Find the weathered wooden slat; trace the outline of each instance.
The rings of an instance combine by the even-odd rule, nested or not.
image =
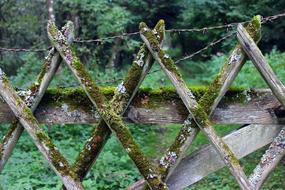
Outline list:
[[[96,84],[75,53],[67,42],[67,40],[61,32],[57,28],[54,22],[48,22],[47,30],[49,39],[50,39],[52,44],[57,50],[82,87],[91,102],[93,106],[97,108],[98,112],[101,116],[110,129],[116,136],[130,157],[134,162],[138,169],[142,175],[147,181],[149,186],[153,189],[159,189],[164,190],[168,189],[165,184],[161,179],[156,167],[144,153],[135,141],[126,125],[124,123],[120,115],[118,115],[114,109],[115,105],[111,105],[106,102],[106,99],[103,93],[101,93],[99,88]],[[123,84],[117,88],[117,93],[122,93],[128,96],[124,84]]]
[[[211,118],[211,122],[217,124],[280,124],[285,123],[285,112],[278,100],[274,97],[269,89],[246,91],[242,89],[238,90],[230,90],[225,96],[214,112]],[[43,98],[35,112],[36,117],[40,123],[57,124],[68,123],[66,124],[95,123],[99,121],[100,117],[92,106],[86,95],[79,89],[56,89],[58,90],[49,89]],[[179,98],[174,89],[169,89],[151,90],[144,89],[140,90],[124,116],[125,121],[133,123],[152,124],[183,123],[188,114],[187,110]],[[9,123],[13,121],[14,116],[6,103],[0,100],[0,123]],[[109,99],[113,94],[113,89],[105,88],[100,89]],[[204,93],[204,87],[191,89],[195,92],[196,97]]]
[[[153,57],[159,64],[164,72],[170,80],[185,105],[191,116],[194,121],[200,129],[208,138],[212,144],[213,144],[220,155],[220,157],[225,163],[228,167],[238,183],[241,189],[249,190],[250,188],[247,178],[238,160],[227,145],[216,133],[214,129],[211,125],[209,121],[208,116],[204,109],[198,104],[196,99],[192,92],[187,86],[177,69],[169,55],[166,54],[164,50],[161,49],[154,33],[149,29],[145,23],[140,23],[140,36],[147,46]],[[169,152],[169,157],[171,157],[166,160],[176,160],[177,156],[176,153]],[[185,131],[188,133],[192,130],[188,127]]]
[[[238,26],[238,30],[237,37],[243,49],[247,54],[252,61],[253,63],[261,74],[265,81],[271,89],[276,97],[281,101],[279,102],[284,102],[285,104],[285,94],[284,90],[285,88],[281,81],[277,78],[272,69],[267,62],[265,58],[257,46],[243,27],[243,26],[239,24]]]
[[[245,62],[246,55],[242,50],[240,44],[238,43],[230,54],[228,59],[224,63],[218,74],[215,77],[203,95],[199,100],[198,103],[205,112],[210,117],[220,101],[225,94],[228,90],[234,80]],[[185,121],[182,128],[176,137],[176,138],[172,144],[168,149],[169,152],[173,152],[177,154],[177,159],[175,163],[172,162],[165,162],[169,156],[167,152],[161,159],[159,163],[160,169],[164,175],[166,181],[169,175],[170,176],[172,172],[179,163],[184,156],[188,148],[192,143],[199,132],[199,128],[194,121]],[[246,30],[250,32],[250,34],[257,43],[260,39],[260,28],[261,30],[260,20],[261,20],[259,16],[255,16],[246,26]],[[186,130],[190,130],[190,132],[186,133],[185,134]],[[165,163],[170,163],[166,165]],[[191,118],[191,115],[188,117]]]
[[[224,162],[220,158],[214,147],[211,145],[207,145],[199,150],[185,157],[176,168],[172,174],[169,178],[167,182],[168,185],[171,190],[179,190],[191,185],[199,181],[208,175],[220,169],[225,166]],[[275,136],[277,136],[282,127],[281,125],[249,125],[229,134],[224,137],[223,139],[228,145],[237,157],[239,159],[240,159],[246,156],[271,142]],[[143,188],[143,179],[135,184],[129,189],[135,189],[139,190]]]
[[[285,109],[285,88],[281,81],[277,77],[261,52],[258,47],[242,25],[238,25],[237,34],[238,39],[240,42],[244,51],[245,51],[260,73],[263,78],[282,105]],[[254,189],[260,189],[260,188],[272,171],[277,165],[281,159],[285,154],[285,147],[284,143],[285,135],[285,126],[283,128],[264,155],[263,155],[261,160],[250,177],[249,180]]]
[[[32,111],[28,108],[24,101],[18,96],[2,70],[0,69],[0,93],[3,98],[7,103],[21,124],[25,129],[33,140],[33,141],[48,163],[53,170],[58,176],[62,181],[68,190],[82,190],[83,188],[79,180],[71,169],[66,159],[62,155],[57,148],[52,142],[48,136],[44,131],[39,125],[39,124],[33,115]]]
[[[144,43],[140,49],[135,59],[126,76],[120,86],[124,85],[126,93],[115,93],[111,100],[110,99],[110,104],[115,106],[114,111],[118,114],[122,115],[126,110],[130,103],[133,99],[145,77],[146,77],[153,64],[153,59],[146,47]],[[85,144],[83,148],[77,157],[75,162],[73,166],[74,170],[81,180],[83,180],[89,170],[95,162],[101,151],[108,140],[111,134],[111,132],[106,123],[102,119],[96,127],[95,125],[91,136]],[[154,29],[160,35],[161,43],[164,38],[164,29],[165,31],[164,23],[161,19],[156,25]]]
[[[24,92],[18,93],[25,97],[24,98],[25,103],[30,107],[32,112],[34,112],[42,98],[60,64],[62,60],[57,51],[53,48],[48,52],[48,56],[45,59],[45,61],[38,76],[36,81],[32,84],[28,92],[22,93]],[[0,171],[2,171],[14,148],[16,144],[24,129],[19,123],[15,117],[13,123],[12,121],[12,125],[8,131],[0,145]],[[70,38],[74,29],[73,23],[69,21],[62,29],[65,35],[70,39],[70,44],[74,38]]]

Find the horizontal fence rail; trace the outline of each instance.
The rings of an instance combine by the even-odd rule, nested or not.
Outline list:
[[[253,90],[243,89],[236,89],[228,91],[213,113],[210,119],[212,123],[217,124],[281,124],[285,123],[285,111],[269,89],[257,89]],[[91,106],[90,102],[81,89],[48,89],[34,114],[38,121],[43,124],[78,124],[99,123],[100,117],[95,108]],[[154,91],[146,89],[146,90],[141,89],[137,94],[123,116],[124,120],[130,123],[153,124],[183,123],[188,116],[188,112],[179,97],[173,89],[162,89]],[[15,117],[6,103],[0,100],[0,123],[11,123]],[[105,94],[108,99],[111,99],[115,89],[113,88],[101,88],[101,91]],[[205,91],[205,87],[192,88],[195,95],[199,98]]]

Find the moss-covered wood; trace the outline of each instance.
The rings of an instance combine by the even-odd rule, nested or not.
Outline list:
[[[145,23],[141,23],[140,26],[141,37],[148,47],[150,51],[155,59],[160,65],[163,70],[175,87],[182,100],[198,126],[208,137],[211,142],[215,147],[220,154],[222,159],[229,168],[232,173],[236,179],[242,189],[250,189],[250,186],[244,173],[237,159],[227,145],[227,144],[222,141],[222,139],[217,136],[208,119],[208,114],[204,110],[202,106],[196,102],[194,95],[192,93],[187,87],[180,74],[175,66],[173,61],[158,45],[157,39],[151,30],[147,27]],[[175,152],[168,152],[164,160],[162,160],[162,165],[166,165],[168,167],[166,161],[173,163],[168,165],[172,165],[176,162],[177,156]]]
[[[238,43],[235,48],[234,48],[218,74],[215,78],[212,83],[201,98],[198,103],[208,116],[209,117],[213,112],[222,98],[223,97],[244,64],[246,55],[242,50],[240,45]],[[182,129],[181,129],[174,142],[169,149],[169,152],[174,152],[177,154],[178,160],[172,167],[167,161],[167,154],[161,158],[160,168],[166,179],[167,177],[179,162],[183,155],[186,150],[195,138],[199,131],[197,124],[193,121],[186,121]],[[260,40],[260,23],[261,21],[259,16],[255,16],[250,23],[247,24],[246,28],[257,42]]]
[[[110,103],[114,109],[115,113],[121,115],[124,113],[130,103],[137,92],[140,85],[144,79],[153,64],[153,60],[151,55],[146,48],[145,44],[143,44],[140,49],[133,63],[124,80],[115,91],[115,93]],[[78,156],[74,165],[74,170],[82,181],[86,175],[88,171],[92,165],[95,161],[110,136],[111,132],[104,120],[100,119],[98,126],[94,130],[91,136],[85,144],[83,149]],[[162,42],[164,35],[164,23],[161,19],[157,24],[154,29],[156,31],[160,34],[160,42]],[[122,94],[122,88],[124,88],[124,92]]]
[[[19,95],[22,95],[26,105],[31,108],[32,112],[34,112],[42,98],[49,84],[58,68],[61,61],[62,60],[58,53],[53,47],[48,53],[41,70],[36,81],[32,85],[29,90],[19,92]],[[13,149],[22,133],[24,129],[18,122],[16,118],[11,127],[3,140],[0,145],[0,172],[3,169],[7,161],[11,154]],[[62,30],[66,37],[71,38],[68,36],[72,35],[72,32],[74,29],[73,23],[69,21],[62,29]]]
[[[242,25],[238,25],[237,37],[243,49],[249,57],[268,85],[272,91],[275,96],[279,101],[282,105],[285,109],[285,88],[281,81],[277,77],[268,63],[260,50],[257,46],[253,39],[247,31]],[[254,189],[260,189],[260,188],[274,168],[275,168],[285,154],[285,127],[283,127],[281,131],[270,146],[269,148],[262,157],[260,162],[254,170],[249,179],[250,183]]]
[[[230,88],[224,97],[210,117],[211,123],[218,124],[242,124],[285,124],[285,113],[281,105],[269,89],[260,89],[250,90],[242,88]],[[34,113],[38,121],[43,124],[82,124],[99,123],[100,117],[85,93],[81,88],[59,88],[57,89],[48,89],[45,94],[41,102]],[[158,89],[140,88],[140,89],[123,116],[124,122],[147,124],[162,124],[175,123],[183,124],[189,113],[187,109],[179,97],[174,88],[162,88]],[[9,123],[13,122],[14,115],[5,102],[0,101],[0,123]],[[193,87],[189,87],[198,100],[205,92],[207,87],[201,86]],[[102,93],[106,96],[108,100],[111,100],[115,90],[115,88],[108,87],[100,88]]]
[[[90,74],[87,72],[74,51],[72,49],[63,35],[57,28],[53,22],[49,22],[47,27],[48,31],[48,36],[51,41],[52,45],[57,49],[60,54],[80,83],[90,100],[97,109],[99,113],[105,122],[116,135],[131,158],[134,161],[140,172],[145,178],[152,189],[167,189],[166,185],[162,181],[157,169],[143,153],[139,147],[134,140],[126,125],[125,126],[120,116],[117,114],[112,105],[106,103],[105,96],[100,92],[99,88],[91,78]],[[123,93],[127,92],[124,86],[121,86],[118,88],[118,92]]]
[[[39,125],[36,119],[33,115],[31,110],[27,106],[23,100],[19,97],[4,74],[0,68],[0,73],[2,73],[0,76],[0,93],[3,98],[18,119],[21,124],[26,130],[33,140],[35,144],[39,150],[48,162],[50,166],[54,171],[61,179],[67,188],[71,190],[82,190],[83,188],[79,180],[74,172],[73,172],[65,158],[63,157],[55,146],[50,139]]]

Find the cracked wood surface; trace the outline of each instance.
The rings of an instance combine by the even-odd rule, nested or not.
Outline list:
[[[215,124],[285,124],[285,111],[277,99],[273,95],[270,89],[257,89],[252,91],[238,90],[229,90],[211,116],[210,121]],[[35,111],[35,116],[40,123],[55,124],[82,124],[95,123],[99,122],[100,118],[95,109],[91,106],[91,102],[87,98],[87,96],[82,93],[81,89],[68,89],[69,94],[66,94],[67,89],[59,89],[55,94],[54,90],[50,89],[46,93]],[[188,115],[187,109],[176,93],[169,89],[167,90],[162,90],[158,93],[145,90],[140,90],[124,114],[124,120],[131,123],[154,124],[183,123]],[[12,123],[14,116],[6,103],[0,100],[0,123]],[[110,100],[114,90],[108,91],[101,89]],[[205,91],[201,88],[201,95]]]
[[[218,154],[215,149],[212,145],[205,145],[204,147],[184,157],[180,163],[176,168],[167,181],[167,184],[171,190],[179,190],[189,186],[201,180],[208,175],[224,167],[225,165]],[[238,159],[240,159],[246,156],[264,146],[272,142],[273,138],[278,135],[283,126],[279,125],[248,125],[223,137],[223,139],[228,145],[236,155]],[[129,187],[128,190],[141,190],[143,187],[143,180],[141,180]]]
[[[260,50],[253,40],[247,32],[239,23],[237,31],[237,37],[241,44],[243,49],[249,57],[257,69],[276,97],[282,105],[285,109],[285,88],[281,81],[277,77],[268,63]],[[262,185],[270,174],[274,169],[285,154],[285,127],[283,126],[282,130],[278,135],[273,141],[269,148],[262,157],[260,163],[256,167],[253,172],[250,176],[249,180],[254,189],[260,189]]]

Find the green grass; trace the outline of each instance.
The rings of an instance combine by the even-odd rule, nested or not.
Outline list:
[[[26,132],[25,132],[16,147],[3,172],[0,176],[1,186],[5,189],[9,190],[20,189],[57,189],[62,185],[58,178],[49,167],[39,152]],[[84,182],[85,189],[122,189],[137,180],[141,178],[138,171],[135,166],[126,154],[116,139],[113,136],[106,145],[97,162],[94,166]],[[163,126],[153,125],[131,125],[129,126],[137,141],[140,145],[145,153],[150,156],[152,160],[156,160],[160,158],[174,139],[179,130],[180,126],[172,124]],[[49,134],[61,151],[68,159],[72,163],[83,144],[87,140],[92,128],[90,125],[58,125],[50,127]],[[228,169],[225,168],[210,175],[188,189],[239,189]],[[269,179],[265,184],[264,189],[282,189],[285,185],[283,178],[285,169],[284,165],[280,164],[277,168],[271,175]],[[265,149],[257,151],[241,161],[248,175],[257,163]],[[198,149],[209,142],[204,135],[199,134],[188,151],[189,153]],[[240,127],[236,125],[228,126],[219,125],[215,127],[219,135],[224,135]],[[9,126],[2,124],[0,134],[2,136]],[[48,126],[43,126],[46,130]]]

